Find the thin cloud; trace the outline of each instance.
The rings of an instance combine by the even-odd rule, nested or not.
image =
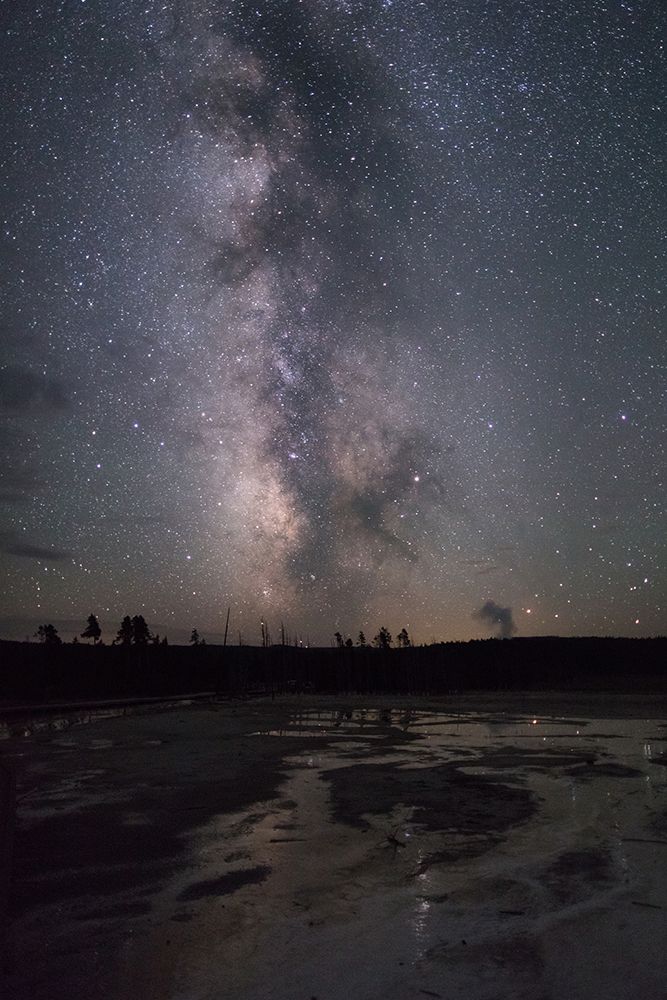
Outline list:
[[[68,551],[27,543],[11,541],[6,541],[0,547],[2,552],[11,555],[23,558],[32,558],[47,561],[63,561],[72,558],[72,554]]]

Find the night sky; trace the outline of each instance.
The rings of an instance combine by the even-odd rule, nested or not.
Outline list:
[[[142,614],[158,630],[221,632],[229,604],[233,634],[257,643],[260,617],[328,645],[332,634],[407,628],[417,641],[488,636],[496,631],[487,601],[509,612],[519,634],[655,634],[667,631],[665,483],[664,189],[662,179],[665,9],[655,0],[539,3],[532,0],[284,0],[277,2],[56,0],[8,4],[3,19],[3,275],[0,387],[0,562],[2,635],[45,621],[80,620],[94,611],[111,635],[124,614]]]

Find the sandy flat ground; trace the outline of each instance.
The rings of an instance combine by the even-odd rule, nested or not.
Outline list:
[[[435,701],[421,699],[301,698],[188,706],[68,725],[68,721],[2,740],[0,755],[16,774],[18,807],[13,877],[13,917],[3,986],[8,996],[40,998],[299,1000],[407,1000],[427,997],[550,1000],[664,998],[667,992],[667,726],[664,700],[623,697],[506,694]]]

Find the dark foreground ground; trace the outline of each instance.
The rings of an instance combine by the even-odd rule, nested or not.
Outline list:
[[[28,721],[0,744],[1,763],[16,774],[18,808],[11,897],[12,921],[0,994],[18,998],[47,998],[298,1000],[408,1000],[422,997],[553,1000],[663,998],[667,979],[667,706],[664,698],[514,693],[455,700],[322,698],[193,705],[71,724],[66,715],[33,729]]]

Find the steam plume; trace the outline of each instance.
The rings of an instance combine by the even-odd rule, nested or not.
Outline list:
[[[485,602],[481,608],[473,614],[473,617],[487,624],[492,628],[497,629],[498,638],[510,638],[517,630],[514,622],[511,608],[504,608],[500,606],[493,601],[491,600]]]

